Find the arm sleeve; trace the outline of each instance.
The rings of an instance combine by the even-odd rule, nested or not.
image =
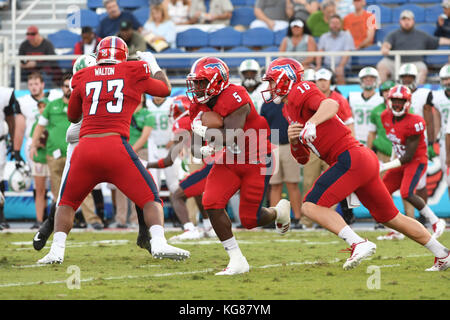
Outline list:
[[[232,113],[241,107],[247,104],[251,104],[251,100],[245,88],[241,87],[236,87],[236,90],[231,90],[222,92],[220,97],[217,101],[216,105],[214,109],[217,112],[224,118]]]
[[[319,90],[317,87],[313,87],[315,88],[311,91],[310,91],[308,95],[305,95],[303,102],[303,107],[305,107],[313,111],[317,111],[321,102],[326,99],[325,95],[321,92]]]
[[[160,97],[165,97],[170,95],[170,93],[171,93],[169,89],[163,81],[152,78],[147,78],[149,79],[142,80],[137,82],[137,84],[143,92],[144,92],[150,95]]]
[[[295,145],[290,144],[291,149],[291,153],[298,163],[303,164],[303,165],[307,163],[309,159],[310,155],[310,151],[306,148],[304,146],[302,143],[299,143]]]
[[[18,104],[16,99],[14,90],[13,90],[10,97],[8,104],[5,108],[4,110],[5,116],[8,116],[13,115],[16,113],[16,109]]]
[[[409,124],[406,130],[407,137],[408,136],[410,136],[419,135],[426,131],[426,125],[424,120],[422,119],[424,118],[414,118]],[[421,122],[421,126],[420,124]]]

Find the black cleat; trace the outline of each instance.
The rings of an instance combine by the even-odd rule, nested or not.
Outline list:
[[[10,225],[6,222],[2,222],[0,223],[0,227],[2,227],[4,229],[9,229],[10,227]]]
[[[34,249],[38,251],[42,249],[45,246],[48,239],[53,232],[54,227],[54,223],[53,219],[48,219],[43,222],[38,231],[35,235],[33,239],[33,245]]]
[[[151,237],[148,229],[145,229],[141,231],[141,228],[140,228],[136,242],[137,246],[141,247],[140,248],[148,250],[148,251],[151,255],[151,245],[150,243]]]

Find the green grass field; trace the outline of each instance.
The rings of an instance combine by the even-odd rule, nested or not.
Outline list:
[[[282,238],[273,231],[236,231],[235,235],[251,267],[250,273],[231,277],[220,277],[213,274],[224,268],[228,262],[228,257],[218,240],[205,240],[179,243],[175,245],[191,251],[191,258],[181,262],[153,259],[148,252],[135,246],[136,233],[86,232],[71,233],[68,238],[64,263],[60,265],[38,266],[34,263],[48,252],[48,246],[40,252],[34,251],[31,244],[33,233],[0,233],[0,299],[44,299],[49,300],[82,299],[92,300],[113,299],[204,300],[249,300],[346,299],[439,299],[448,300],[450,296],[450,272],[425,272],[433,263],[433,257],[427,250],[408,239],[401,241],[377,241],[376,237],[384,232],[362,231],[358,233],[378,244],[377,253],[369,260],[364,261],[358,268],[348,271],[342,270],[342,264],[350,254],[338,252],[346,247],[345,242],[327,231],[309,231],[291,232]],[[69,288],[67,283],[79,273],[81,280],[79,288]],[[445,232],[440,241],[450,247],[450,232]],[[166,232],[167,239],[176,232]]]

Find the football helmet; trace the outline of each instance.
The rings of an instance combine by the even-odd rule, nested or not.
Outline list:
[[[32,179],[30,167],[27,164],[19,168],[15,168],[12,172],[8,180],[8,185],[10,190],[17,192],[22,192],[27,190],[31,187]]]
[[[443,88],[447,91],[450,91],[450,64],[446,64],[448,65],[445,65],[441,68],[439,73],[440,83]]]
[[[313,69],[307,69],[303,71],[305,72],[304,73],[303,80],[305,81],[309,81],[314,82],[315,80],[315,70]]]
[[[377,70],[375,68],[371,67],[366,67],[361,69],[358,75],[360,81],[360,85],[363,90],[367,90],[369,91],[375,89],[379,84],[379,74]],[[375,79],[374,83],[368,84],[364,83],[363,79],[366,77],[374,77]]]
[[[108,36],[103,39],[98,43],[96,52],[97,56],[97,64],[116,64],[127,61],[128,56],[128,47],[124,40],[118,37],[114,36]]]
[[[80,70],[87,67],[94,66],[97,64],[96,59],[96,55],[93,53],[89,54],[85,54],[78,57],[73,66],[72,74],[74,75]]]
[[[187,97],[194,103],[201,103],[203,104],[209,101],[212,97],[220,94],[229,84],[229,68],[222,60],[214,57],[203,57],[195,61],[191,68],[186,80],[187,86]]]
[[[379,89],[380,93],[381,96],[383,92],[383,91],[390,90],[391,88],[395,86],[395,82],[391,80],[388,80],[384,82],[380,85]]]
[[[184,95],[180,95],[175,97],[174,97],[173,101],[170,107],[170,109],[169,116],[171,120],[175,121],[182,117],[183,116],[188,115],[188,112],[190,104],[190,100]]]
[[[267,69],[266,73],[263,77],[262,81],[271,81],[269,84],[268,89],[261,92],[263,98],[266,103],[273,102],[279,105],[282,101],[282,98],[288,94],[294,84],[303,80],[304,69],[301,63],[294,59],[290,58],[278,58],[271,62]]]
[[[410,89],[406,86],[402,85],[397,85],[390,89],[387,103],[388,107],[392,112],[395,116],[399,117],[403,115],[408,112],[411,105],[411,93]]]
[[[418,71],[417,67],[413,64],[411,63],[407,63],[402,65],[401,64],[398,75],[399,79],[399,83],[406,86],[411,90],[415,90],[416,86],[416,82],[418,75]],[[412,76],[414,79],[409,83],[408,84],[409,80],[405,82],[406,79],[404,77],[406,76]]]
[[[256,87],[260,82],[261,84],[261,68],[259,64],[256,60],[252,59],[246,59],[240,64],[239,69],[239,73],[241,78],[242,84],[245,87]],[[253,77],[245,77],[243,73],[246,71],[253,71],[257,74]]]

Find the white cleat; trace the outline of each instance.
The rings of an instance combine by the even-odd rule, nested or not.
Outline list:
[[[182,249],[169,245],[165,239],[158,239],[153,238],[150,240],[151,246],[151,253],[154,258],[161,259],[184,260],[190,257],[190,252],[186,250]]]
[[[374,254],[376,250],[376,244],[375,244],[371,242],[366,239],[365,241],[358,243],[353,244],[351,248],[351,255],[344,264],[343,266],[344,270],[348,270],[357,267],[362,261],[362,260],[367,258]]]
[[[442,258],[439,258],[435,257],[435,261],[434,265],[430,268],[426,269],[426,271],[443,271],[449,268],[450,268],[450,252],[446,257]]]
[[[221,271],[215,274],[216,275],[235,275],[249,272],[250,267],[245,257],[243,255],[242,257],[233,259],[230,259],[229,263],[227,267]]]
[[[432,225],[433,232],[434,232],[432,236],[435,239],[439,238],[443,233],[444,232],[446,227],[446,223],[445,220],[441,219],[439,219],[436,223]]]
[[[208,229],[205,229],[203,234],[205,238],[216,238],[217,236],[213,228],[212,227]]]
[[[56,254],[51,251],[48,254],[41,259],[36,262],[39,264],[62,264],[64,259],[64,257],[60,255]]]
[[[276,230],[279,234],[283,235],[287,233],[289,231],[290,227],[290,214],[291,208],[290,203],[289,201],[285,199],[281,199],[278,203],[274,208],[277,212],[277,218],[275,222]]]
[[[396,231],[392,231],[386,234],[387,235],[379,236],[377,238],[377,240],[402,240],[406,237],[403,234]]]
[[[202,233],[197,229],[199,228],[196,228],[192,230],[186,230],[181,234],[174,236],[169,239],[169,241],[178,241],[193,240],[197,240],[202,238],[203,237]]]

